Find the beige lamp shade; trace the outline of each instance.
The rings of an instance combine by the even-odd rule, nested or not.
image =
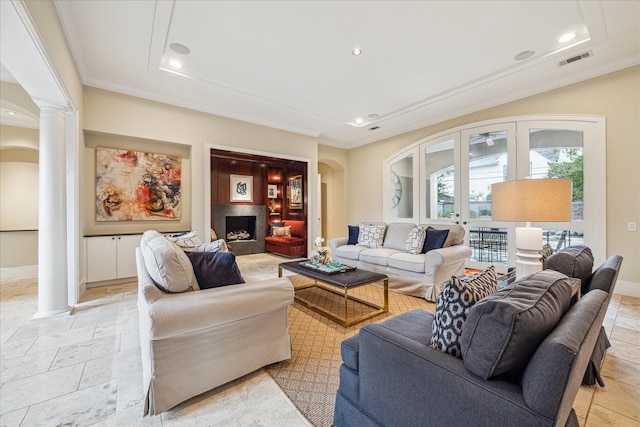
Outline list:
[[[544,222],[570,222],[572,218],[572,183],[570,179],[560,178],[517,180],[493,184],[491,196],[492,200],[492,219],[496,221]]]

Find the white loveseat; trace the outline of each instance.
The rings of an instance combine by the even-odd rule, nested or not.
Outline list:
[[[293,303],[294,291],[291,282],[284,277],[198,290],[192,288],[180,293],[165,292],[153,281],[144,258],[149,255],[148,249],[136,248],[138,276],[138,301],[144,399],[145,403],[144,415],[157,415],[188,399],[252,372],[262,367],[291,357],[291,345],[288,331],[287,306]],[[180,259],[181,265],[168,265],[162,276],[175,281],[192,274],[184,262],[185,257]],[[141,247],[146,246],[143,237]],[[174,245],[169,251],[178,247]]]
[[[463,244],[465,229],[459,225],[420,225],[425,228],[429,226],[437,230],[450,230],[442,248],[414,254],[405,251],[405,243],[410,232],[416,228],[416,224],[410,223],[395,223],[371,222],[360,224],[384,226],[383,241],[381,247],[371,247],[360,244],[348,244],[348,237],[336,238],[329,241],[333,258],[345,264],[384,274],[394,279],[389,284],[391,290],[398,292],[424,298],[429,301],[435,301],[440,290],[440,284],[454,276],[463,275],[465,262],[469,259],[472,253],[471,249]]]

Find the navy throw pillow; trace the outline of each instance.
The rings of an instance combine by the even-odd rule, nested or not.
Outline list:
[[[197,281],[201,290],[235,284],[246,283],[241,275],[235,259],[235,254],[231,252],[185,252],[192,264]]]
[[[348,245],[356,245],[358,242],[359,230],[359,226],[353,226],[349,225],[348,228],[349,231],[348,236]]]
[[[449,229],[439,230],[429,226],[427,229],[427,232],[423,248],[422,253],[425,253],[431,250],[436,249],[442,248],[448,236]]]
[[[269,224],[269,236],[273,236],[273,228],[276,227],[284,227],[284,222],[274,222]]]

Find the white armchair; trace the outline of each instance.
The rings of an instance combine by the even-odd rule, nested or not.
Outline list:
[[[138,273],[138,303],[143,379],[143,391],[145,395],[144,415],[157,415],[188,399],[247,374],[266,365],[291,358],[291,347],[287,321],[287,306],[293,303],[293,286],[287,278],[266,280],[180,293],[165,293],[157,287],[146,268],[141,249],[137,248],[136,252]]]

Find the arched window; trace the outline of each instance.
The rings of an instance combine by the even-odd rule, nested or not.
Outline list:
[[[584,244],[590,247],[598,263],[606,259],[606,138],[604,118],[589,116],[526,116],[474,123],[439,133],[416,142],[384,162],[385,192],[385,220],[389,222],[408,221],[416,223],[457,223],[464,226],[466,231],[465,242],[474,250],[469,267],[481,267],[492,264],[503,270],[515,264],[514,230],[519,224],[492,221],[491,184],[509,180],[531,178],[571,178],[573,183],[572,218],[571,223],[542,223],[533,225],[544,229],[544,243],[550,244],[554,250],[576,244]]]

